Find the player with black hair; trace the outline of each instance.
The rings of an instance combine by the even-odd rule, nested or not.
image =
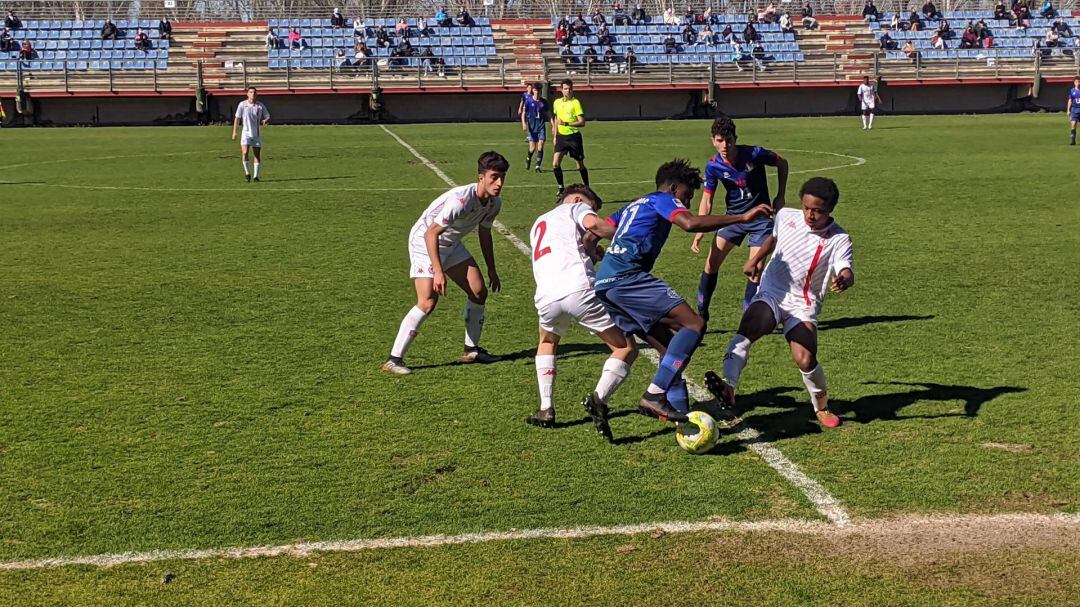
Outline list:
[[[500,194],[509,165],[504,156],[489,150],[478,157],[478,182],[451,189],[433,201],[414,225],[409,236],[410,276],[414,281],[418,302],[407,314],[401,324],[388,359],[382,368],[385,372],[403,375],[412,373],[402,360],[422,324],[437,305],[439,297],[446,294],[447,277],[457,284],[467,296],[465,307],[465,350],[461,361],[468,363],[489,363],[501,360],[479,346],[488,292],[476,261],[461,242],[465,235],[477,228],[480,246],[487,269],[491,291],[498,292],[502,287],[496,269],[491,228],[501,208]]]
[[[701,172],[686,160],[677,159],[659,166],[655,179],[656,191],[626,205],[607,219],[617,228],[596,276],[595,290],[619,329],[647,340],[662,356],[660,366],[640,403],[639,412],[669,421],[685,423],[689,409],[689,398],[682,374],[701,338],[706,323],[668,284],[650,274],[673,224],[687,232],[709,232],[730,224],[753,221],[771,215],[772,208],[764,203],[737,215],[695,216],[685,207],[702,183]]]
[[[776,213],[773,232],[759,250],[746,263],[742,271],[750,278],[760,277],[760,288],[742,318],[738,331],[728,346],[723,365],[726,382],[710,371],[705,377],[709,389],[728,406],[734,407],[736,387],[747,362],[751,345],[781,324],[793,358],[801,373],[817,417],[823,426],[832,428],[840,425],[840,418],[828,410],[826,378],[817,358],[817,319],[826,291],[840,293],[851,287],[854,281],[851,238],[831,217],[839,199],[839,190],[833,180],[814,176],[800,189],[801,209],[782,209]],[[772,256],[762,275],[760,264],[771,252]]]
[[[771,202],[774,211],[784,207],[788,173],[788,162],[775,152],[757,146],[737,145],[737,134],[734,121],[726,115],[720,115],[714,120],[711,131],[711,141],[717,152],[706,165],[704,190],[699,205],[699,215],[708,215],[712,212],[714,192],[720,184],[725,190],[726,213],[736,215],[761,204],[770,204],[770,199],[765,166],[776,166],[779,191]],[[754,222],[727,226],[718,231],[709,251],[699,282],[697,311],[707,322],[712,297],[716,287],[720,266],[734,247],[741,245],[744,239],[749,238],[749,254],[753,257],[772,230],[772,221],[768,218],[761,218]],[[749,279],[744,289],[743,310],[747,307],[757,290],[757,283]],[[690,249],[698,254],[704,234],[697,234]]]

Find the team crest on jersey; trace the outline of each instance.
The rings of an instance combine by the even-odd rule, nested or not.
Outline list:
[[[746,163],[746,167],[745,171],[747,172],[751,172],[753,171],[755,167],[754,163],[750,162]]]

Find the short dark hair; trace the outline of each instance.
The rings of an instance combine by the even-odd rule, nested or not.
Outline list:
[[[737,138],[736,127],[734,121],[725,114],[719,114],[714,120],[711,128],[711,132],[713,137],[719,136],[725,139]]]
[[[823,177],[812,177],[803,184],[799,193],[800,198],[807,194],[822,199],[830,209],[835,207],[838,202],[840,194],[837,184],[833,180]]]
[[[602,199],[589,186],[581,184],[573,184],[565,188],[562,198],[563,202],[568,196],[576,194],[584,196],[594,204],[596,209],[599,209],[602,205]]]
[[[509,169],[509,162],[500,154],[494,151],[488,151],[481,154],[478,160],[478,174],[483,174],[489,171],[495,171],[501,173],[506,173]]]
[[[257,87],[253,86],[248,86],[245,92],[249,92],[253,90],[257,92]]]
[[[667,185],[684,185],[694,190],[700,189],[702,182],[702,176],[699,169],[690,165],[689,160],[676,158],[660,166],[656,174],[655,183],[658,190],[662,190]]]
[[[567,78],[561,81],[561,86],[569,86],[573,89],[574,84],[572,79]]]

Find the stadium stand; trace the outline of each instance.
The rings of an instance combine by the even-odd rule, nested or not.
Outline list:
[[[993,11],[957,11],[943,13],[943,20],[923,20],[924,28],[918,31],[892,30],[878,22],[868,24],[877,41],[886,33],[901,46],[910,40],[923,60],[948,59],[1022,58],[1035,56],[1036,52],[1042,56],[1068,57],[1075,54],[1080,38],[1061,36],[1058,47],[1048,47],[1044,45],[1045,34],[1057,20],[1040,18],[1031,19],[1028,27],[1018,28],[1006,19],[995,20]],[[977,23],[981,18],[992,33],[990,45],[972,49],[959,49],[960,37],[967,25]],[[954,35],[946,40],[944,49],[934,49],[931,40],[942,21],[949,22]],[[906,54],[897,50],[885,51],[885,59],[910,61]],[[1062,19],[1073,31],[1080,29],[1080,20],[1070,16]],[[893,14],[885,14],[881,22],[890,23]],[[900,14],[900,19],[906,23],[906,15]]]
[[[117,20],[118,34],[116,39],[102,39],[101,30],[106,20],[73,21],[69,20],[25,20],[23,28],[11,33],[18,43],[29,42],[34,50],[33,57],[29,59],[20,59],[17,50],[6,54],[10,56],[0,61],[0,70],[13,71],[20,69],[32,71],[95,70],[164,70],[168,68],[169,40],[157,40],[157,22],[148,20]],[[149,48],[144,50],[136,49],[135,34],[140,28],[147,32],[152,32],[149,38]]]

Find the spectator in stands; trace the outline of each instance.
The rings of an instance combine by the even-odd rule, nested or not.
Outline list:
[[[696,45],[698,38],[698,34],[693,25],[687,23],[682,32],[682,40],[685,45]]]
[[[1073,38],[1073,32],[1067,22],[1063,18],[1059,16],[1055,22],[1052,27],[1062,36],[1068,38]]]
[[[457,18],[460,26],[465,27],[475,27],[476,23],[465,6],[462,5],[459,11]]]
[[[438,9],[435,15],[435,22],[438,27],[451,27],[454,25],[451,17],[447,13],[445,7]]]
[[[19,51],[19,60],[30,60],[35,58],[36,52],[29,40],[24,40]]]
[[[916,48],[911,40],[907,40],[904,45],[901,49],[905,56],[913,62],[917,61],[917,52]]]
[[[629,18],[620,5],[617,2],[614,9],[613,18],[613,24],[617,26],[623,26],[631,24]]]
[[[396,48],[400,52],[400,56],[413,56],[417,53],[411,43],[407,37],[402,37]]]
[[[747,15],[747,23],[752,25],[756,25],[759,21],[756,13],[752,11]]]
[[[947,48],[945,41],[945,39],[941,36],[939,31],[935,31],[930,40],[931,47],[935,49],[943,50]]]
[[[344,28],[346,21],[344,17],[341,13],[339,8],[334,8],[332,15],[330,19],[331,27],[336,28]],[[344,52],[342,49],[342,53]]]
[[[583,54],[584,60],[586,65],[590,66],[598,62],[599,58],[598,54],[592,45],[588,45]]]
[[[571,24],[567,15],[559,19],[559,21],[556,28],[563,28],[569,31]]]
[[[598,28],[602,26],[606,26],[606,17],[602,14],[601,9],[598,7],[594,9],[594,11],[591,20],[594,26]]]
[[[364,37],[366,34],[366,29],[363,17],[359,17],[354,18],[352,22],[353,33],[354,37]]]
[[[959,48],[964,49],[973,49],[979,47],[979,37],[973,26],[970,25],[966,27],[964,32],[961,37]]]
[[[770,3],[764,10],[757,15],[758,20],[762,23],[774,23],[778,22],[778,15],[777,17],[775,6]]]
[[[721,42],[730,44],[735,38],[735,34],[730,24],[726,24],[724,29],[720,32],[720,38]]]
[[[369,67],[371,62],[370,58],[373,54],[373,51],[365,44],[367,43],[362,40],[356,44],[354,55],[353,66],[358,69],[364,67]]]
[[[910,15],[908,20],[909,24],[909,31],[920,31],[924,29],[923,21],[919,13],[913,10]]]
[[[737,40],[733,39],[730,44],[731,49],[730,54],[731,59],[739,72],[743,72],[742,62],[745,58],[742,47]]]
[[[568,28],[560,24],[555,33],[555,39],[557,43],[565,45],[569,44],[570,37]]]
[[[880,14],[873,0],[866,0],[862,13],[863,18],[867,22],[876,22],[879,20]]]
[[[895,41],[889,36],[888,32],[884,32],[879,40],[880,50],[886,51],[893,50],[896,46]]]
[[[1031,14],[1029,9],[1025,0],[1020,0],[1015,4],[1013,6],[1013,15],[1016,27],[1019,30],[1026,30],[1030,25]]]
[[[421,37],[431,37],[434,33],[433,29],[428,25],[426,19],[422,17],[417,19],[417,23],[416,27],[418,35]]]
[[[930,20],[938,20],[943,17],[932,0],[928,0],[922,7],[922,13],[925,19]]]
[[[305,47],[306,43],[297,28],[291,28],[288,37],[288,42],[289,48],[303,49]]]
[[[1053,48],[1061,46],[1060,40],[1060,36],[1055,29],[1051,27],[1047,31],[1045,37],[1045,46],[1048,48]]]
[[[579,14],[573,22],[571,29],[574,35],[584,36],[588,36],[590,31],[587,23],[581,15]]]
[[[572,49],[568,46],[564,46],[560,51],[560,55],[564,62],[565,68],[568,73],[575,73],[573,70],[579,62],[578,58],[573,54]]]
[[[1057,17],[1057,12],[1054,7],[1052,0],[1046,0],[1043,4],[1040,10],[1040,14],[1042,18],[1047,19],[1051,19]]]
[[[392,68],[405,66],[406,62],[405,59],[408,55],[400,44],[391,50],[389,55],[388,66]]]
[[[383,48],[389,48],[391,44],[390,38],[388,33],[383,26],[379,25],[375,30],[376,46]],[[291,33],[290,38],[291,40]]]
[[[678,52],[677,44],[675,38],[669,33],[663,41],[664,50],[665,54],[674,54]]]
[[[440,77],[445,77],[445,62],[442,58],[435,55],[431,47],[425,47],[424,51],[421,53],[420,58],[425,71],[425,75],[430,74],[433,67],[434,67]]]
[[[4,21],[4,27],[12,31],[23,28],[23,24],[13,11],[8,11],[7,15]]]
[[[698,44],[713,45],[717,44],[717,39],[715,34],[712,29],[710,24],[706,23],[700,33]]]
[[[766,71],[766,64],[767,56],[762,44],[759,42],[754,45],[751,56],[756,66],[759,71]]]
[[[151,49],[151,44],[149,36],[140,27],[134,39],[134,49],[145,52]]]
[[[708,6],[702,16],[702,22],[711,25],[718,25],[720,22],[716,15],[714,14],[711,6]]]
[[[4,27],[0,36],[0,52],[8,53],[13,51],[14,42],[10,33],[7,27]]]
[[[814,16],[814,10],[810,1],[807,1],[803,8],[803,15],[802,22],[805,30],[814,30],[817,26],[817,21]]]
[[[172,24],[168,16],[166,16],[160,20],[157,27],[159,35],[159,39],[166,40],[172,40]]]
[[[350,67],[351,63],[348,57],[344,48],[339,48],[335,55],[335,64],[339,72],[339,73],[345,71],[346,68]]]
[[[613,44],[614,40],[613,36],[610,33],[605,23],[604,25],[601,25],[597,34],[598,38],[598,43],[602,46],[609,46]]]
[[[1004,0],[999,0],[995,6],[993,19],[998,20],[1004,20],[1009,19],[1009,13]]]
[[[947,20],[941,20],[936,31],[939,36],[943,39],[952,39],[955,35],[949,24]]]
[[[663,21],[665,25],[678,25],[678,18],[674,9],[673,6],[668,6],[670,7],[666,8],[663,14]]]
[[[793,34],[796,32],[789,12],[786,12],[781,15],[779,23],[781,28],[782,33],[789,33]]]
[[[895,31],[900,31],[902,28],[902,22],[898,12],[894,12],[890,21],[889,28]]]
[[[645,24],[648,18],[644,10],[639,3],[631,14],[631,19],[634,25],[640,25]]]
[[[118,36],[118,27],[108,18],[101,29],[100,36],[102,40],[115,40]]]
[[[758,37],[756,30],[753,24],[748,23],[744,29],[742,37],[745,44],[749,45],[753,43]]]
[[[637,63],[637,59],[633,47],[628,46],[626,49],[623,60],[626,71],[632,73],[634,67]]]
[[[618,60],[616,52],[612,46],[608,46],[604,52],[603,59],[604,63],[609,64],[615,64]]]
[[[273,28],[268,27],[267,33],[265,37],[265,47],[268,49],[276,49],[280,47],[280,39],[275,33]]]
[[[406,18],[399,18],[395,25],[395,34],[399,37],[409,37],[410,26],[409,26]]]

